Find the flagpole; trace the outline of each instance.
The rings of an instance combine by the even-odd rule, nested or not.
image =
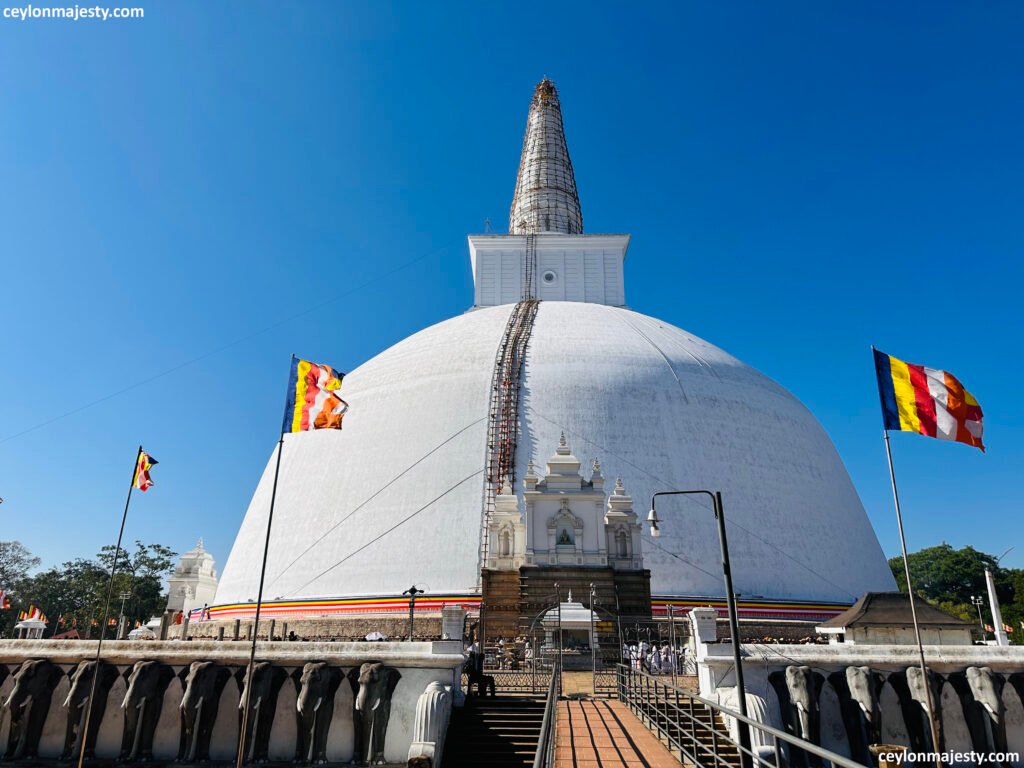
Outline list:
[[[283,419],[278,446],[272,490],[261,569],[250,653],[246,674],[245,697],[239,736],[239,742],[236,760],[236,768],[242,768],[245,761],[245,743],[248,724],[252,685],[252,680],[255,658],[266,566],[268,557],[272,525],[285,431]],[[290,400],[289,394],[286,390],[285,417],[287,417],[287,408]],[[294,364],[295,357],[293,353],[289,373],[289,382],[291,369]]]
[[[914,594],[911,578],[906,542],[898,492],[895,477],[888,430],[883,430],[885,445],[897,519],[905,574],[917,647],[919,654],[920,667],[923,677],[929,722],[934,751],[936,755],[936,765],[940,768],[942,764],[938,726],[935,714],[932,688],[925,659],[920,629],[917,618]]]
[[[142,445],[139,445],[132,472],[131,480],[123,513],[112,565],[104,607],[103,622],[101,626],[95,657],[93,674],[83,728],[80,737],[81,741],[80,752],[77,765],[81,768],[83,764],[94,698],[100,671],[100,656],[108,618],[109,608],[124,531],[131,498],[135,483],[139,461],[142,455]]]

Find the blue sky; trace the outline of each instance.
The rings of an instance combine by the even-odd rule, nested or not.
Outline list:
[[[139,21],[0,20],[0,283],[0,482],[2,539],[19,539],[49,564],[91,554],[114,538],[138,442],[159,459],[156,488],[135,501],[126,536],[188,549],[201,534],[221,567],[276,437],[291,352],[348,370],[419,328],[464,311],[472,301],[465,233],[505,229],[528,102],[535,82],[547,73],[559,88],[588,232],[632,232],[626,277],[628,304],[702,336],[778,380],[815,412],[840,450],[888,555],[899,552],[869,346],[957,374],[984,406],[988,453],[901,433],[893,442],[911,549],[946,541],[997,553],[1018,544],[1004,563],[1023,567],[1022,277],[1024,7],[1017,3],[901,3],[505,4],[132,1],[146,10]]]

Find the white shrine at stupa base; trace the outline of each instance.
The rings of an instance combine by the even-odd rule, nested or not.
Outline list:
[[[470,311],[416,333],[349,372],[343,383],[349,410],[342,429],[292,434],[285,437],[262,607],[266,618],[335,616],[408,611],[405,591],[412,583],[427,591],[416,600],[416,611],[438,613],[445,604],[495,612],[494,622],[509,628],[542,605],[541,585],[560,581],[580,595],[598,583],[604,605],[614,604],[608,590],[622,591],[621,613],[662,614],[667,606],[724,606],[718,536],[710,506],[696,498],[659,504],[663,535],[655,541],[642,526],[653,492],[703,488],[722,491],[741,617],[827,619],[868,591],[894,590],[894,580],[855,489],[830,439],[809,410],[775,381],[679,327],[628,309],[623,268],[629,234],[586,234],[555,87],[547,78],[537,86],[531,103],[507,235],[471,235],[467,241],[475,291]],[[254,613],[274,468],[271,460],[254,494],[211,604],[211,618],[246,618]],[[334,359],[344,359],[342,339]]]

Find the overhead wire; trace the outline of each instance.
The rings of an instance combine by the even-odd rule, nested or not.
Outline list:
[[[335,296],[284,318],[280,319],[261,328],[159,372],[120,388],[101,397],[0,439],[0,445],[45,427],[146,385],[227,350],[277,328],[313,313],[359,291],[384,278],[389,277],[410,267],[421,261],[450,248],[460,242],[462,238],[424,253],[393,268],[373,276]]]
[[[301,593],[305,588],[345,562],[363,551],[424,511],[452,491],[473,478],[485,472],[485,468],[481,467],[453,485],[440,494],[394,525],[351,552],[300,586],[295,590],[297,594]]]
[[[277,574],[267,587],[268,589],[276,583],[288,570],[339,527],[375,498],[414,468],[453,440],[474,426],[485,420],[488,417],[481,417],[455,432],[393,477],[372,494],[360,503],[330,528],[322,534]]]

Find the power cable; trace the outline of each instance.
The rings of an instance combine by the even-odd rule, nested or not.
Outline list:
[[[296,594],[300,594],[302,590],[345,562],[366,549],[398,528],[431,506],[452,491],[473,478],[485,472],[485,468],[480,468],[456,483],[437,496],[397,523],[336,562],[300,586],[295,590]]]
[[[380,280],[402,271],[427,258],[445,250],[460,242],[461,240],[452,242],[418,256],[392,269],[371,277],[359,284],[333,297],[302,311],[281,319],[248,334],[129,385],[16,433],[0,438],[0,445],[93,407],[183,369],[293,321],[318,311]]]
[[[482,417],[467,425],[447,438],[392,478],[371,495],[359,504],[344,517],[315,540],[301,553],[274,577],[266,589],[274,585],[289,569],[329,535],[371,501],[427,458],[470,428],[483,421],[488,417]]]

